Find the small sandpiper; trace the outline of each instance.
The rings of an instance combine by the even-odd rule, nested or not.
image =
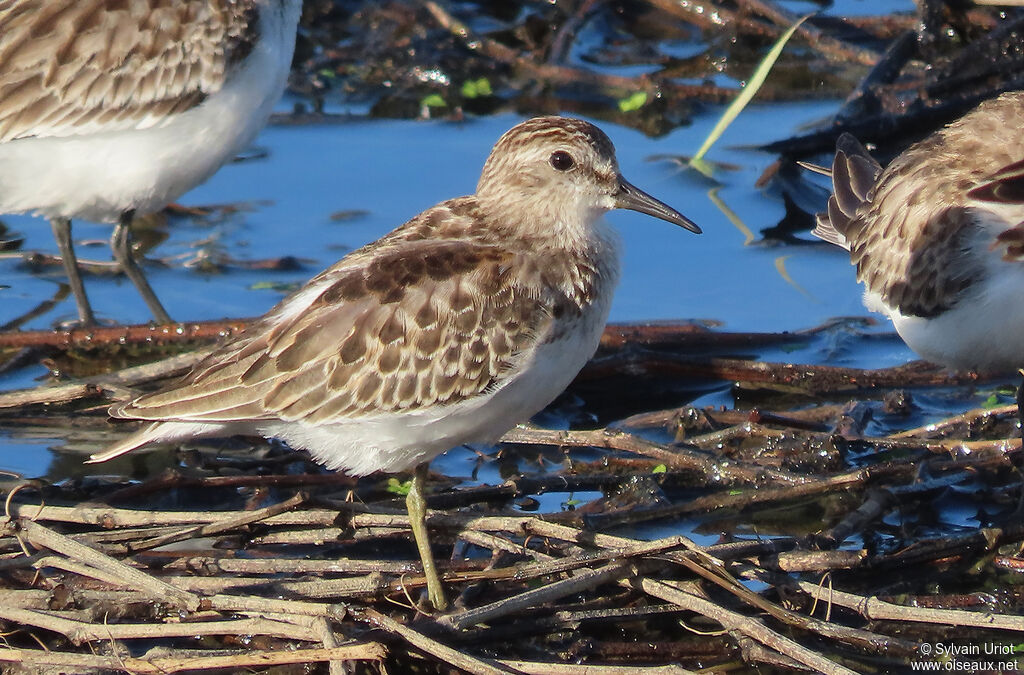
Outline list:
[[[848,249],[859,281],[865,283],[864,305],[888,316],[907,345],[925,359],[956,370],[1010,371],[1024,366],[1024,156],[1024,92],[1011,92],[985,102],[957,121],[910,147],[883,169],[854,137],[846,133],[839,138],[831,173],[834,192],[824,213],[818,214],[814,235]]]
[[[102,462],[148,444],[171,443],[200,436],[259,435],[281,439],[294,449],[307,449],[317,462],[353,475],[401,471],[418,466],[407,502],[433,605],[440,610],[447,606],[426,538],[422,486],[428,461],[440,453],[464,443],[493,441],[546,406],[569,384],[598,346],[619,274],[618,238],[600,216],[616,207],[639,211],[699,233],[701,229],[677,211],[632,186],[620,175],[611,140],[593,124],[570,118],[540,116],[517,125],[500,138],[486,161],[475,194],[442,202],[328,268],[194,368],[181,382],[110,408],[112,417],[152,422],[89,461]]]
[[[301,0],[14,0],[0,3],[0,213],[33,213],[50,219],[83,325],[96,322],[79,274],[70,234],[71,218],[117,223],[110,243],[116,260],[140,292],[158,322],[171,321],[134,259],[129,225],[134,215],[154,212],[207,179],[254,138],[283,90],[291,61]]]

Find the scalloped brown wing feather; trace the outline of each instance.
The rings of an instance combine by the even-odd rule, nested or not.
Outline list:
[[[329,281],[311,305],[283,329],[272,314],[202,362],[191,375],[168,389],[144,396],[112,410],[113,416],[138,419],[222,422],[245,419],[305,420],[314,423],[454,403],[484,393],[515,368],[523,354],[550,332],[552,314],[558,311],[550,294],[546,302],[542,270],[514,259],[519,254],[501,247],[443,241],[406,241],[362,264],[332,269],[316,279]]]
[[[1024,204],[1024,160],[1020,160],[1004,167],[967,193],[967,197],[977,201],[1004,204]]]

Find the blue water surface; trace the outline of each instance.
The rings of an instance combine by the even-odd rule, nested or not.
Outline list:
[[[374,240],[437,201],[471,193],[493,142],[525,117],[509,113],[465,120],[371,120],[359,114],[328,125],[271,125],[254,142],[265,156],[229,165],[178,201],[188,206],[239,204],[242,210],[224,217],[174,219],[168,229],[168,239],[146,255],[168,265],[147,264],[147,276],[172,316],[184,321],[260,315],[283,297],[282,285],[302,283],[352,249]],[[705,230],[701,237],[643,215],[619,211],[608,215],[624,241],[623,277],[610,314],[613,321],[704,319],[730,331],[793,331],[812,327],[837,316],[866,315],[846,252],[826,246],[760,245],[760,230],[775,225],[785,212],[781,200],[754,187],[755,181],[776,157],[750,149],[827,121],[841,102],[755,104],[746,109],[707,156],[709,160],[737,165],[737,171],[719,171],[717,196],[743,223],[735,226],[710,198],[711,182],[671,161],[649,159],[658,155],[692,155],[716,122],[722,107],[706,106],[688,126],[656,139],[625,127],[599,122],[615,143],[622,172],[635,185],[679,209]],[[0,259],[0,324],[21,315],[55,294],[65,277],[59,266],[45,273],[33,272],[11,257]],[[98,315],[124,323],[144,323],[152,318],[131,284],[124,278],[89,276],[85,283]],[[885,368],[914,358],[899,340],[884,340],[854,352],[815,348],[800,352],[798,361]],[[0,468],[31,476],[44,473],[49,459],[43,440],[11,436],[0,428]],[[203,247],[254,261],[292,255],[302,263],[298,269],[276,271],[229,268],[225,274],[201,273],[186,265]],[[44,220],[27,216],[3,216],[4,224],[25,237],[24,249],[57,254],[50,228]],[[109,226],[75,221],[73,233],[81,257],[109,261]],[[35,386],[47,370],[39,365],[0,375],[0,390]],[[23,327],[47,329],[56,321],[76,317],[71,297]],[[843,2],[843,13],[909,10],[912,3],[865,2]],[[727,394],[718,391],[696,403],[729,404]],[[790,11],[803,12],[816,7],[813,3],[788,2]],[[331,215],[351,211],[366,213],[342,220]]]

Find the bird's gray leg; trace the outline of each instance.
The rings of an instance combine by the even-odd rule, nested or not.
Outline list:
[[[60,217],[49,220],[58,245],[68,280],[76,302],[80,323],[84,326],[90,326],[96,323],[95,318],[84,288],[71,238],[71,219]]]
[[[135,286],[146,303],[157,322],[163,324],[172,323],[172,320],[156,296],[135,259],[132,248],[132,238],[130,227],[134,212],[128,211],[123,213],[116,226],[111,239],[111,248],[115,258],[119,265]]]
[[[424,462],[415,468],[406,502],[411,526],[420,556],[427,584],[428,596],[431,603],[437,611],[446,611],[448,607],[448,602],[433,558],[425,520],[426,512],[426,503],[424,495],[424,487],[429,467],[429,462]]]

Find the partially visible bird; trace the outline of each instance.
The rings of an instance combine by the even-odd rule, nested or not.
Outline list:
[[[152,422],[90,460],[104,461],[151,443],[173,443],[200,436],[259,435],[281,439],[294,449],[304,449],[329,468],[360,476],[376,471],[398,472],[420,465],[407,501],[434,607],[447,606],[426,540],[422,484],[427,462],[441,452],[465,443],[493,441],[546,406],[569,384],[598,346],[619,274],[618,240],[601,215],[614,208],[633,209],[700,233],[700,229],[680,213],[632,186],[620,174],[612,142],[600,129],[582,120],[541,116],[517,125],[500,138],[486,162],[475,194],[442,202],[328,268],[170,386],[111,408],[111,416]]]
[[[884,169],[851,134],[840,136],[831,171],[834,193],[825,212],[818,214],[814,235],[848,249],[859,280],[865,285],[864,305],[888,316],[907,345],[925,359],[958,370],[1012,371],[1024,364],[1024,210],[1024,92],[1011,92],[983,103],[958,120],[907,149]]]
[[[292,58],[301,0],[35,0],[0,1],[0,213],[33,213],[49,218],[83,325],[96,321],[80,276],[70,234],[71,218],[116,223],[111,242],[114,257],[139,291],[158,322],[171,321],[133,256],[130,224],[134,215],[152,213],[204,181],[252,140],[265,123],[283,88]]]
[[[818,214],[814,235],[849,250],[859,281],[865,284],[864,303],[870,309],[887,315],[906,344],[924,359],[957,370],[1008,372],[1024,367],[1024,139],[1024,92],[1016,90],[987,101],[959,119],[908,148],[884,169],[850,133],[841,135],[830,173],[834,191],[824,213]],[[1020,428],[1024,439],[1024,379],[1015,392]]]

